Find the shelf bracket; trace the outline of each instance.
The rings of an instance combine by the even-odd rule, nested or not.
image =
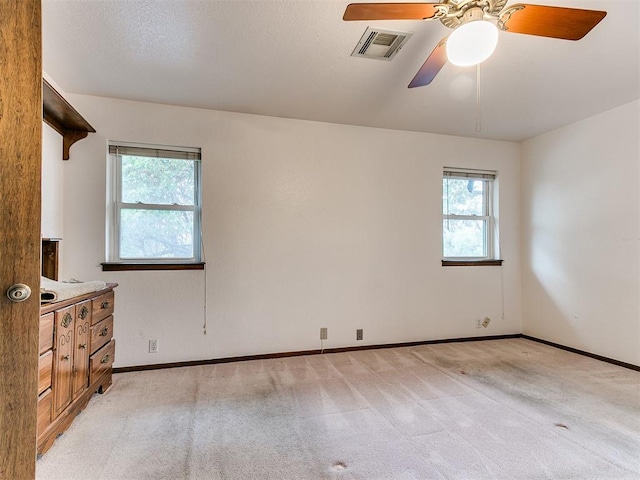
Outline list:
[[[78,141],[86,137],[90,133],[95,133],[95,129],[44,79],[43,80],[43,118],[45,122],[63,136],[63,150],[62,154],[63,160],[68,160],[70,157],[69,151],[71,146]]]
[[[67,131],[62,134],[63,138],[63,160],[67,160],[70,158],[69,151],[71,146],[78,141],[87,137],[89,132],[85,131]]]

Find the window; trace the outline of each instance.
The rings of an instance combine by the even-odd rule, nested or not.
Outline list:
[[[492,260],[496,258],[497,244],[495,236],[495,224],[493,214],[493,187],[496,176],[495,172],[490,172],[475,170],[465,170],[445,168],[443,176],[443,256],[444,260],[453,260],[475,262],[486,260]]]
[[[125,144],[111,144],[109,148],[111,175],[110,201],[111,209],[108,225],[108,262],[166,264],[200,262],[200,241],[201,195],[200,191],[201,159],[200,149],[163,147]]]

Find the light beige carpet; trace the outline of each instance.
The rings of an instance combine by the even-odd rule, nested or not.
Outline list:
[[[522,339],[513,339],[362,351],[119,374],[107,395],[96,395],[88,407],[46,455],[37,462],[37,480],[117,480],[168,479],[172,480],[321,479],[599,479],[640,479],[640,373]]]

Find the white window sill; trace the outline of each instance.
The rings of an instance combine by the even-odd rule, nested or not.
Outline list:
[[[205,264],[204,262],[177,262],[155,263],[141,261],[143,262],[102,262],[102,271],[134,271],[167,270],[204,270]]]
[[[442,260],[442,266],[501,266],[504,260],[498,259],[493,259],[491,260]]]

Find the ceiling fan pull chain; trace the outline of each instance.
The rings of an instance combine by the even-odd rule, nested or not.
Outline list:
[[[480,81],[481,77],[480,72],[480,62],[476,66],[476,132],[481,132],[482,128],[481,110],[480,91]]]

